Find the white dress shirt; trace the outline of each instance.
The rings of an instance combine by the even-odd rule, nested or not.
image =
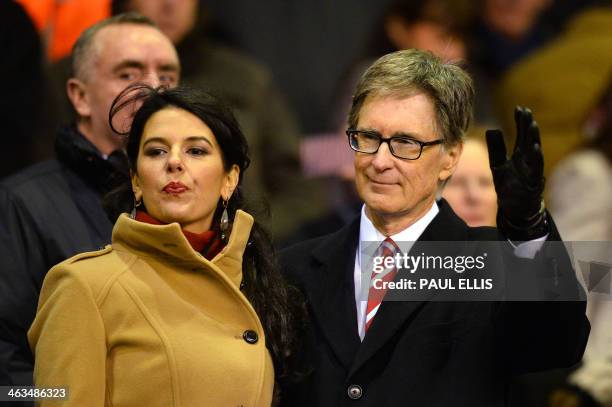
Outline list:
[[[364,271],[367,274],[362,274],[361,263],[362,244],[365,242],[375,242],[382,243],[386,238],[374,225],[365,212],[365,205],[363,205],[361,212],[359,239],[359,245],[357,249],[355,260],[354,275],[355,298],[357,313],[357,320],[359,337],[363,340],[365,333],[365,329],[367,302],[367,293],[366,289],[369,285],[362,285],[362,277],[367,275],[368,280],[371,278],[371,273]],[[390,236],[395,242],[402,242],[402,251],[409,251],[412,245],[421,235],[427,227],[439,212],[438,204],[434,201],[433,205],[425,215],[407,228],[394,235]],[[525,242],[517,246],[509,240],[508,241],[514,248],[514,254],[519,257],[528,258],[534,258],[537,252],[542,246],[548,235],[542,237],[529,242]],[[377,309],[371,311],[376,313]]]
[[[355,295],[357,310],[358,334],[363,341],[365,333],[365,328],[367,301],[367,292],[361,291],[370,285],[362,287],[361,252],[362,254],[362,242],[381,242],[386,239],[386,236],[376,229],[374,225],[366,214],[364,205],[361,212],[359,239],[359,246],[356,253],[354,273]],[[390,236],[395,242],[402,242],[402,249],[409,250],[411,249],[405,245],[416,241],[439,212],[438,206],[434,200],[433,205],[426,214],[406,229],[394,235]],[[366,277],[370,279],[370,274]]]

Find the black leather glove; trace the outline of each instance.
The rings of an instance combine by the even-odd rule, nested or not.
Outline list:
[[[489,156],[489,160],[498,199],[498,205],[497,226],[506,238],[516,241],[525,241],[544,236],[549,230],[543,202],[543,193],[545,182],[543,174],[543,159],[539,129],[529,109],[516,106],[515,111],[515,118],[517,134],[514,150],[511,157],[507,159],[503,133],[499,130],[487,130],[486,135]]]

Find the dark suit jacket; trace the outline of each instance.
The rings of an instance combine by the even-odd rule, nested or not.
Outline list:
[[[384,301],[362,343],[358,336],[353,276],[355,256],[359,233],[359,219],[335,233],[290,247],[280,254],[286,276],[305,294],[310,318],[310,328],[303,338],[302,366],[311,372],[305,379],[284,389],[284,404],[290,406],[338,406],[345,405],[374,406],[505,406],[508,379],[511,374],[572,365],[582,357],[589,331],[584,302],[474,302]],[[420,241],[470,241],[503,240],[495,228],[471,228],[455,215],[445,201],[440,201],[440,212],[422,234]],[[568,281],[578,287],[571,267],[560,267],[557,260],[548,262],[547,253],[543,248],[534,260],[523,261],[549,264],[556,276],[555,281]],[[348,395],[349,388],[355,384],[361,388],[361,397],[352,400]],[[549,239],[560,240],[553,223]]]

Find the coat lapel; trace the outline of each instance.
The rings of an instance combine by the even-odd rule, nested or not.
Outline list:
[[[347,371],[351,365],[360,344],[360,340],[358,335],[353,273],[355,256],[359,230],[359,218],[339,231],[327,237],[312,251],[312,255],[319,266],[312,275],[312,279],[308,281],[311,306],[315,318],[330,346]]]
[[[416,314],[426,305],[427,301],[383,301],[367,333],[352,365],[349,376],[355,372],[386,344],[392,341],[399,330],[405,330]],[[464,241],[468,238],[466,224],[456,216],[445,200],[438,201],[440,211],[428,226],[409,253],[421,253],[420,243],[435,241]],[[457,244],[452,248],[457,251],[462,251],[462,244]],[[396,279],[402,278],[400,271]],[[448,252],[444,255],[453,254]]]

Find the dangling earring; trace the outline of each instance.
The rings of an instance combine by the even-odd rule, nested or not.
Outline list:
[[[223,200],[223,207],[224,207],[220,220],[220,224],[221,240],[225,243],[227,243],[227,235],[226,233],[228,229],[229,225],[229,218],[227,208],[228,204],[228,200]]]
[[[134,205],[132,210],[130,214],[130,218],[132,219],[136,219],[137,208],[142,204],[142,199],[138,201],[137,201],[135,197],[134,201]]]

